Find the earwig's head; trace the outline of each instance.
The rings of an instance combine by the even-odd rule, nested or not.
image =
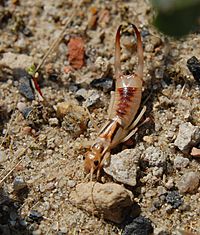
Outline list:
[[[104,153],[105,147],[104,149],[103,143],[96,142],[93,146],[92,144],[90,151],[87,152],[84,158],[84,166],[86,173],[91,173],[92,175],[95,170],[100,171],[100,167],[102,159],[103,159]]]
[[[86,173],[92,173],[99,167],[100,161],[99,162],[100,157],[99,154],[92,152],[87,152],[84,158],[84,168]]]

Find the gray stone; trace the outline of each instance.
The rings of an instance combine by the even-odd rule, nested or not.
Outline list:
[[[194,126],[189,122],[188,122],[181,124],[179,127],[179,131],[176,139],[174,143],[174,145],[178,147],[182,152],[186,153],[186,154],[190,152],[190,150],[193,146],[197,145],[200,140],[200,127],[196,126]]]
[[[117,223],[121,223],[130,211],[133,203],[133,196],[131,192],[127,190],[122,186],[114,183],[107,183],[103,184],[96,182],[89,182],[87,183],[82,183],[77,185],[75,190],[70,195],[70,201],[79,208],[87,211],[92,214],[97,216],[111,221]]]
[[[196,172],[188,172],[184,174],[179,180],[176,184],[176,185],[181,193],[193,193],[197,191],[199,184],[200,177],[198,173]]]
[[[84,103],[84,104],[86,107],[90,107],[94,105],[98,102],[99,102],[100,98],[100,96],[97,91],[93,91],[89,97],[88,97]]]
[[[104,168],[103,168],[105,172],[119,182],[132,186],[135,186],[137,182],[136,181],[138,166],[138,161],[140,154],[140,153],[138,150],[134,149],[127,149],[117,154],[111,156],[110,162],[108,166],[104,166]]]
[[[190,159],[186,158],[183,157],[179,155],[175,157],[174,162],[174,167],[177,169],[181,169],[187,167],[188,163],[189,165],[189,160]]]
[[[15,54],[11,52],[8,52],[3,54],[3,58],[0,61],[0,65],[5,65],[11,68],[12,69],[19,68],[23,69],[27,69],[28,68],[34,64],[34,61],[32,57],[24,54]]]
[[[27,186],[26,182],[25,182],[23,177],[21,176],[16,176],[13,183],[13,189],[16,191],[18,191],[26,187]]]
[[[155,146],[152,146],[148,147],[145,151],[143,156],[143,160],[148,162],[150,167],[154,167],[155,166],[159,167],[165,165],[167,157],[167,154],[159,149],[160,148],[153,147]]]

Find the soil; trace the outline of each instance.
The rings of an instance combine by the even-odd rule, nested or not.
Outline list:
[[[141,211],[140,214],[150,219],[154,228],[154,234],[177,234],[178,229],[190,231],[196,234],[200,233],[200,189],[181,195],[182,205],[175,208],[165,201],[155,208],[162,200],[160,191],[169,192],[177,191],[172,195],[177,195],[178,191],[176,183],[185,173],[190,172],[200,173],[200,161],[189,154],[184,154],[173,145],[178,133],[179,125],[190,121],[193,125],[200,126],[200,112],[199,108],[200,96],[200,87],[187,68],[187,60],[193,56],[200,57],[200,36],[195,32],[179,40],[175,40],[159,33],[151,23],[154,13],[148,1],[97,1],[85,0],[81,4],[74,1],[54,0],[42,1],[2,0],[0,4],[0,51],[1,55],[0,90],[0,147],[2,160],[0,164],[1,195],[0,200],[0,233],[7,234],[121,234],[126,223],[118,225],[94,216],[79,209],[69,201],[69,196],[77,184],[88,181],[83,168],[83,157],[85,150],[82,146],[85,141],[96,139],[97,132],[90,121],[83,125],[77,120],[79,116],[85,121],[85,112],[80,108],[80,112],[70,116],[70,122],[73,128],[66,127],[67,119],[62,120],[53,108],[62,102],[73,103],[77,107],[89,104],[88,108],[99,128],[105,122],[110,98],[110,94],[107,89],[92,88],[90,84],[94,79],[101,78],[109,79],[113,78],[114,44],[116,30],[120,24],[127,25],[131,23],[136,24],[141,32],[144,49],[144,81],[143,102],[147,107],[146,117],[150,117],[150,122],[143,125],[132,139],[134,143],[127,147],[131,148],[139,148],[142,153],[149,147],[153,146],[164,153],[166,166],[162,172],[158,173],[159,166],[148,166],[145,162],[141,162],[137,186],[130,188]],[[30,65],[29,61],[38,64],[48,49],[61,32],[66,21],[72,14],[76,14],[68,25],[64,38],[55,51],[47,59],[39,72],[41,76],[39,82],[46,103],[43,105],[36,94],[34,100],[29,100],[19,93],[19,77],[13,75],[16,68],[27,69]],[[124,32],[122,38],[122,62],[124,73],[129,73],[134,70],[137,60],[132,32],[129,26]],[[84,64],[80,69],[70,67],[68,56],[68,43],[72,37],[78,37],[83,39],[85,51]],[[19,110],[19,102],[37,111],[25,118]],[[178,155],[189,159],[188,165],[178,168],[174,167],[174,160]],[[84,89],[89,96],[95,93],[97,98],[90,102],[86,102],[88,98],[76,93],[80,88]],[[21,177],[24,187],[15,188],[17,177]],[[112,179],[104,175],[104,181],[112,181]],[[18,56],[25,55],[24,59]],[[17,59],[12,60],[15,54]],[[5,57],[10,52],[10,57]]]

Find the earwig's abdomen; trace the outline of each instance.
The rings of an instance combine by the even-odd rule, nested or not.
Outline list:
[[[126,80],[130,84],[118,84],[120,85],[116,88],[115,95],[115,101],[113,107],[113,111],[112,115],[113,117],[117,115],[120,119],[121,121],[121,125],[122,125],[124,129],[130,125],[134,119],[137,113],[140,106],[142,94],[142,88],[138,81],[141,81],[136,78],[134,79],[133,77]]]

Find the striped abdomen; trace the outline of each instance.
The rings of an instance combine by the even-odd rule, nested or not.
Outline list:
[[[115,114],[112,116],[116,115],[119,117],[122,123],[123,128],[125,128],[129,126],[134,119],[137,112],[139,108],[141,100],[141,89],[137,87],[121,87],[116,89],[115,96],[114,110]]]

